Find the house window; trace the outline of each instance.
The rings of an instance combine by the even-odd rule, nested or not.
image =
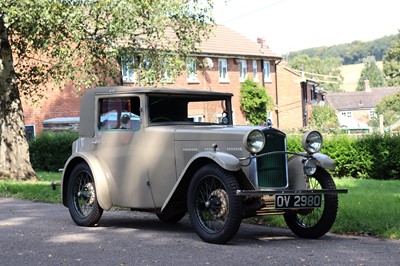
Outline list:
[[[352,112],[350,111],[343,111],[345,112],[341,112],[341,115],[344,117],[348,117],[348,118],[352,117]]]
[[[253,80],[256,82],[258,82],[258,65],[256,60],[253,60]]]
[[[167,59],[164,59],[162,73],[162,78],[161,82],[166,83],[173,83],[172,70],[170,65]]]
[[[271,82],[270,69],[270,62],[268,61],[263,61],[263,76],[264,82]]]
[[[374,109],[372,110],[370,110],[369,114],[369,118],[372,119],[376,117],[376,114]]]
[[[245,60],[240,60],[238,61],[239,67],[239,81],[242,82],[246,80],[247,76],[247,61]]]
[[[194,58],[188,58],[186,66],[188,67],[186,68],[187,74],[187,82],[198,82],[197,74],[196,63],[196,59]]]
[[[29,124],[31,125],[25,125],[26,135],[27,142],[28,141],[30,141],[34,139],[36,135],[35,129],[35,125],[33,124]]]
[[[121,60],[122,76],[123,82],[127,82],[129,83],[136,82],[136,74],[133,67],[134,67],[134,59],[132,58],[122,58]]]
[[[193,120],[193,122],[204,122],[204,115],[189,115],[188,118]]]
[[[220,59],[218,60],[219,70],[219,82],[229,82],[228,75],[228,68],[227,59]]]

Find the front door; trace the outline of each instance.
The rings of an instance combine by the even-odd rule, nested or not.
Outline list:
[[[143,114],[141,112],[144,100],[137,96],[128,95],[130,96],[102,96],[97,98],[96,111],[97,109],[97,123],[95,139],[96,147],[94,153],[108,169],[106,169],[111,175],[108,182],[110,184],[113,204],[123,206],[135,208],[154,208],[154,204],[149,186],[148,177],[146,167],[144,160],[144,137],[142,123]]]

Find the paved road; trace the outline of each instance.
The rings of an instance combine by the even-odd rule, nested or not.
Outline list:
[[[213,245],[201,241],[194,232],[187,217],[177,224],[171,225],[159,221],[155,215],[121,210],[105,212],[98,226],[92,228],[78,227],[72,221],[66,208],[60,204],[51,204],[4,198],[0,198],[0,265],[176,265],[326,265],[400,265],[400,241],[392,241],[366,237],[343,236],[329,234],[317,240],[309,240],[297,238],[288,230],[255,225],[243,224],[235,238],[226,245]]]

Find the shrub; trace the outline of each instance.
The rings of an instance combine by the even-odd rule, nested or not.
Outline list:
[[[372,169],[370,177],[374,179],[400,179],[400,135],[398,134],[392,136],[388,134],[380,135],[382,134],[374,134],[366,136],[358,141],[358,143],[367,153],[371,155]]]
[[[29,148],[31,164],[36,171],[56,171],[64,166],[65,163],[72,152],[71,148],[73,141],[78,138],[78,133],[74,132],[46,132],[41,134],[33,140],[29,142]]]
[[[336,164],[336,168],[330,171],[333,176],[338,177],[342,177],[382,179],[400,179],[400,135],[392,135],[387,134],[383,135],[379,134],[367,135],[360,138],[342,134],[337,135],[324,136],[324,145],[321,151],[332,158]],[[301,144],[301,137],[297,135],[288,135],[288,151],[302,151]]]

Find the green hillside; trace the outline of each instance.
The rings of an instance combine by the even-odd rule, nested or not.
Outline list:
[[[341,67],[341,71],[344,78],[343,84],[340,88],[344,91],[355,91],[356,89],[359,78],[364,65],[363,63],[359,63],[359,64],[348,65],[344,65]],[[383,63],[384,62],[381,61],[377,62],[378,67],[382,70],[383,68]]]

